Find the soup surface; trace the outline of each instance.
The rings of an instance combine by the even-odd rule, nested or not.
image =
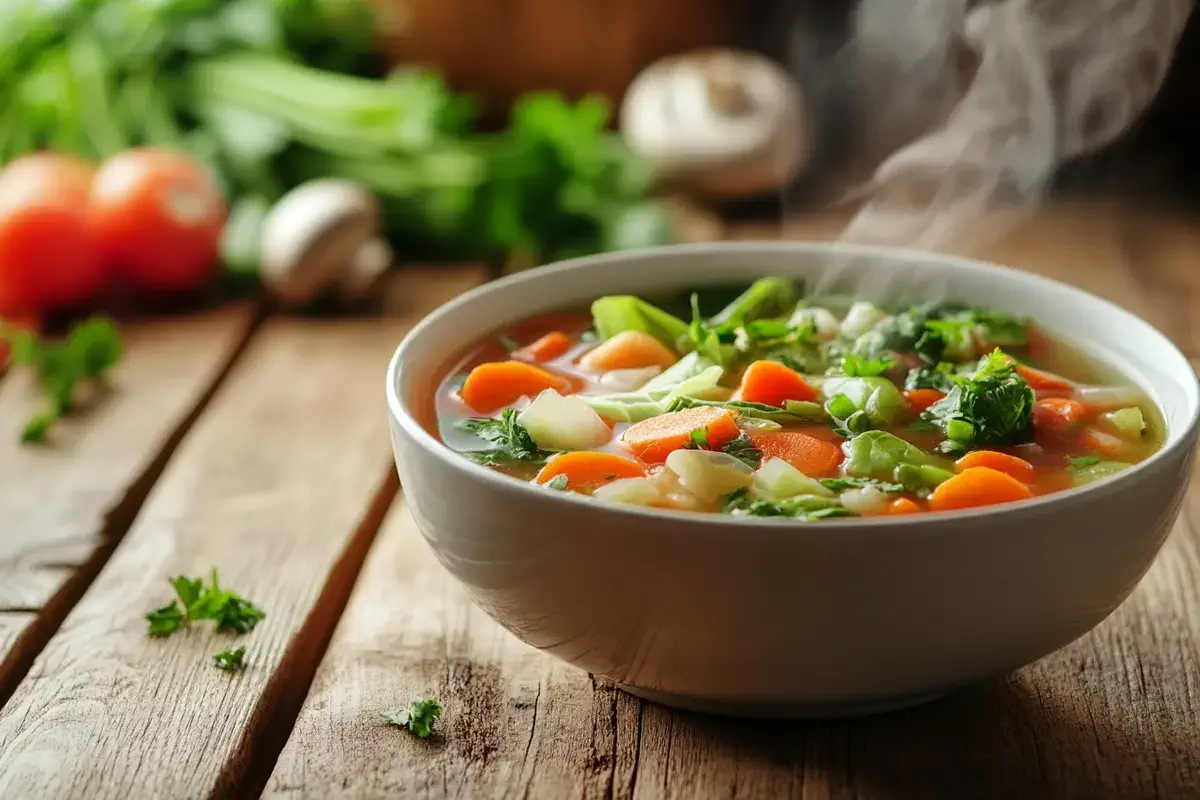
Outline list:
[[[888,310],[850,297],[803,298],[794,282],[769,276],[739,290],[708,290],[683,298],[602,297],[587,310],[551,314],[527,320],[479,344],[439,388],[436,399],[439,430],[445,444],[480,464],[553,491],[577,492],[603,502],[807,521],[829,518],[948,511],[1018,501],[1106,478],[1146,458],[1162,444],[1162,430],[1154,406],[1128,381],[1040,330],[1035,321],[947,300]]]

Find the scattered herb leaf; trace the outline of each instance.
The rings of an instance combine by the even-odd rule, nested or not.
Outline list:
[[[463,454],[482,465],[492,465],[515,462],[542,463],[553,453],[538,448],[528,431],[517,421],[518,413],[515,409],[505,409],[500,418],[473,418],[462,421],[459,425],[462,429],[472,432],[484,440],[495,445],[494,449],[468,452]]]
[[[868,478],[839,477],[820,480],[821,484],[832,491],[839,492],[849,489],[857,488],[872,487],[887,493],[900,493],[905,491],[905,487],[901,484]]]
[[[1068,459],[1070,470],[1077,472],[1084,470],[1102,462],[1102,458],[1094,456],[1082,456]]]
[[[214,665],[218,668],[230,673],[234,673],[241,670],[245,669],[244,657],[246,652],[246,647],[241,645],[224,650],[218,653],[213,656]]]
[[[388,723],[400,727],[406,728],[417,737],[423,739],[427,739],[433,734],[433,726],[442,713],[442,707],[437,699],[416,697],[411,702],[409,707],[386,713],[382,715]]]
[[[723,446],[722,451],[738,459],[753,469],[757,469],[762,461],[762,453],[751,438],[743,433]]]
[[[955,385],[944,398],[925,411],[922,418],[939,426],[948,438],[941,449],[947,453],[965,447],[1016,444],[1028,440],[1032,429],[1032,415],[1035,398],[1033,391],[1013,367],[1013,361],[998,348],[982,358],[974,376],[954,376]]]
[[[153,637],[167,637],[180,629],[186,622],[185,614],[176,601],[173,601],[167,605],[148,613],[146,617],[149,625],[148,634]]]
[[[842,364],[842,371],[848,377],[877,377],[884,374],[895,363],[893,359],[886,357],[879,357],[868,359],[852,354],[848,354],[844,358]]]
[[[236,593],[220,588],[217,570],[213,569],[211,576],[211,584],[206,586],[201,578],[192,579],[179,577],[170,580],[179,600],[147,614],[150,635],[160,637],[169,635],[195,621],[208,620],[215,622],[218,630],[234,632],[240,634],[249,633],[266,615],[262,610]]]

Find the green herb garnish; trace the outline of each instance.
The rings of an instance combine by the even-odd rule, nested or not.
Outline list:
[[[849,516],[858,515],[842,506],[835,499],[810,495],[803,495],[778,501],[753,498],[747,489],[742,488],[725,498],[721,513],[737,516],[784,517],[805,521],[814,521],[830,517]]]
[[[214,665],[218,668],[231,673],[245,669],[244,657],[246,652],[245,646],[237,646],[225,650],[218,653],[213,656]]]
[[[1078,473],[1102,462],[1102,458],[1094,456],[1082,456],[1068,459],[1068,469]]]
[[[750,437],[743,433],[723,446],[722,451],[738,459],[753,469],[757,469],[762,460],[762,453]]]
[[[939,426],[948,437],[941,448],[946,452],[953,452],[973,446],[1011,445],[1027,441],[1032,431],[1032,414],[1035,398],[1033,391],[1013,367],[1012,360],[998,348],[982,359],[973,377],[954,376],[955,385],[944,398],[932,406],[923,414],[923,418]]]
[[[171,582],[178,599],[146,615],[149,627],[148,632],[151,636],[160,637],[168,636],[195,621],[207,620],[215,622],[219,631],[230,631],[240,634],[249,633],[266,615],[262,610],[236,593],[220,588],[217,571],[213,569],[209,586],[204,584],[203,579],[175,578]]]
[[[31,417],[22,427],[21,440],[24,444],[44,441],[55,422],[73,409],[78,385],[82,383],[102,384],[111,367],[120,359],[122,351],[120,337],[114,324],[108,319],[96,317],[72,326],[64,342],[49,342],[27,331],[11,330],[0,325],[0,341],[6,341],[11,347],[13,364],[33,369],[47,399],[47,408]]]
[[[837,477],[820,480],[821,484],[832,491],[839,492],[850,489],[871,487],[887,493],[901,493],[906,490],[902,484],[867,478]]]
[[[885,357],[879,357],[867,359],[851,354],[844,356],[842,364],[842,371],[848,377],[877,377],[883,374],[895,364],[892,359]]]
[[[527,429],[517,421],[518,413],[515,409],[505,409],[500,418],[474,418],[465,420],[459,423],[459,427],[475,434],[482,439],[495,445],[495,449],[465,452],[464,455],[482,465],[493,465],[516,462],[522,462],[535,464],[543,463],[554,453],[537,447]]]
[[[432,697],[427,698],[415,697],[408,707],[383,714],[383,718],[390,724],[407,729],[418,738],[429,739],[433,732],[433,726],[442,713],[441,703]]]

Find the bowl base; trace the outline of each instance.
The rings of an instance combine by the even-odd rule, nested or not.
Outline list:
[[[712,715],[756,719],[842,719],[868,716],[901,710],[925,704],[949,695],[952,690],[874,700],[827,703],[747,702],[732,700],[719,700],[656,692],[617,683],[617,688],[640,699],[686,711]]]

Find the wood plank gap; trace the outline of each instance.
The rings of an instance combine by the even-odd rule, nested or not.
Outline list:
[[[83,596],[128,531],[155,484],[188,432],[206,409],[244,353],[266,316],[261,305],[256,308],[254,316],[221,368],[192,408],[173,429],[160,450],[105,516],[96,547],[82,564],[70,566],[74,571],[41,608],[28,626],[17,637],[0,662],[0,710],[7,703],[31,668],[37,656],[58,630],[69,613]],[[19,612],[21,608],[0,610]]]
[[[326,652],[372,546],[399,491],[399,481],[394,465],[389,464],[388,470],[365,514],[329,574],[315,603],[298,631],[287,646],[279,666],[269,680],[252,713],[250,722],[233,758],[227,761],[217,780],[211,796],[213,800],[260,797],[288,740],[308,694],[317,670]]]

